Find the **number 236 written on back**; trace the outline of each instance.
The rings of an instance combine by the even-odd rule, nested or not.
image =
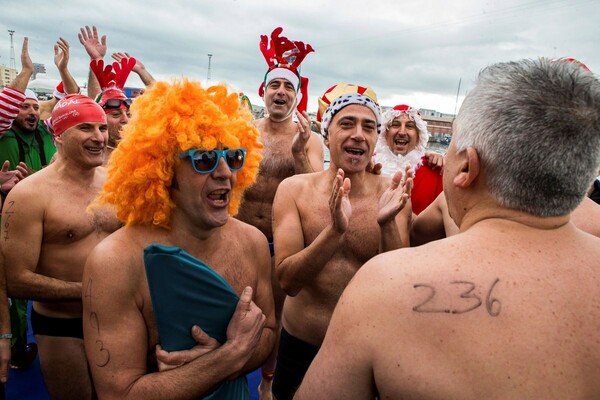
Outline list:
[[[413,288],[426,292],[427,296],[418,304],[412,308],[413,311],[421,313],[436,313],[459,314],[467,313],[475,310],[485,303],[486,309],[489,315],[495,317],[499,315],[501,310],[501,302],[493,294],[493,290],[500,280],[497,277],[489,287],[483,287],[485,294],[485,299],[474,292],[477,287],[474,282],[457,280],[449,282],[450,285],[459,287],[460,292],[455,294],[461,299],[457,302],[452,299],[453,307],[448,307],[440,306],[439,298],[442,296],[437,293],[436,286],[431,284],[421,283],[414,284]]]

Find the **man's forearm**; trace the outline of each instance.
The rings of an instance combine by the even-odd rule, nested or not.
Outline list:
[[[59,69],[59,73],[62,81],[63,82],[64,90],[66,94],[72,94],[79,93],[79,87],[75,80],[68,69],[69,68],[65,68],[63,69]]]
[[[101,93],[101,89],[98,81],[93,71],[90,69],[88,77],[88,85],[87,89],[88,97],[94,99],[98,96],[97,95]]]
[[[321,271],[333,255],[338,247],[343,234],[336,231],[332,225],[328,225],[309,246],[303,249],[299,252],[288,257],[276,266],[276,273],[283,290],[290,296],[294,296]]]
[[[155,80],[151,74],[144,68],[140,68],[140,69],[135,71],[138,75],[146,87],[150,86],[151,85],[155,82]]]
[[[81,287],[81,282],[70,282],[46,276],[29,271],[18,274],[8,274],[7,284],[8,294],[11,298],[15,298],[45,301],[80,301],[82,296]]]
[[[304,151],[293,152],[295,174],[299,174],[310,173],[315,172],[310,162],[305,148]]]
[[[33,73],[33,69],[26,68],[24,67],[21,71],[10,84],[11,85],[8,86],[21,92],[25,92],[28,84]]]
[[[380,225],[380,234],[379,253],[381,253],[397,249],[404,247],[408,247],[408,229],[403,229],[402,233],[398,230],[398,225],[395,219],[393,219],[385,224]]]
[[[166,371],[147,374],[126,385],[122,393],[114,393],[115,387],[112,375],[100,378],[95,377],[94,381],[105,379],[111,381],[97,386],[99,398],[107,397],[111,398],[128,399],[160,400],[168,398],[200,398],[208,394],[231,376],[233,371],[239,371],[248,359],[240,354],[240,350],[226,343],[224,345],[194,360],[179,367]],[[110,397],[101,387],[109,387],[114,396]],[[119,371],[114,371],[118,375]]]

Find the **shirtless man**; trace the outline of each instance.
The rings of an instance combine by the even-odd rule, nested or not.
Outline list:
[[[101,107],[84,95],[68,95],[57,104],[52,115],[58,157],[55,162],[16,185],[7,196],[2,212],[2,246],[7,272],[8,293],[11,297],[33,299],[31,322],[38,345],[42,371],[50,396],[57,399],[87,399],[92,397],[92,387],[83,346],[82,325],[81,282],[85,260],[94,246],[120,225],[114,214],[106,210],[99,210],[93,215],[86,212],[87,206],[100,190],[107,172],[101,167],[107,138],[106,117]]]
[[[465,399],[585,399],[594,398],[600,391],[600,342],[595,339],[600,321],[600,239],[578,229],[570,220],[570,214],[581,201],[600,163],[600,83],[594,76],[575,65],[558,62],[524,60],[493,65],[483,70],[475,88],[466,96],[455,122],[455,133],[445,158],[444,183],[450,214],[460,228],[460,234],[414,248],[390,252],[372,259],[361,269],[340,299],[321,349],[295,398],[299,399],[330,398],[359,399],[374,398]]]
[[[406,180],[399,171],[392,179],[366,171],[381,127],[381,117],[375,94],[370,88],[341,84],[344,90],[331,99],[331,104],[320,113],[323,117],[321,127],[332,158],[328,170],[311,174],[296,175],[283,181],[278,188],[274,204],[274,223],[276,274],[283,289],[287,295],[283,312],[283,324],[273,390],[276,400],[291,399],[312,359],[322,342],[333,310],[344,288],[362,264],[378,253],[408,246],[408,224],[412,213],[408,199],[412,183],[411,172],[409,168]]]
[[[266,106],[266,116],[254,122],[260,133],[260,139],[263,144],[262,159],[256,182],[246,190],[236,218],[258,228],[267,237],[273,257],[272,205],[276,191],[280,183],[286,178],[296,174],[322,171],[324,157],[322,144],[319,136],[310,129],[311,125],[310,118],[306,112],[296,111],[302,98],[306,98],[306,80],[302,80],[295,66],[279,64],[273,65],[269,63],[270,68],[266,75],[260,92]],[[261,383],[259,388],[261,400],[270,400],[271,383],[276,361],[276,350],[263,366]],[[273,274],[273,291],[275,299],[276,320],[280,321],[282,307],[285,296]],[[293,122],[293,113],[297,116],[298,123]],[[301,49],[305,49],[304,45],[300,44]]]
[[[274,347],[276,323],[273,308],[268,243],[259,230],[229,216],[236,212],[242,192],[254,180],[261,157],[257,129],[250,124],[250,114],[239,110],[237,93],[228,93],[225,85],[217,85],[205,90],[197,83],[184,80],[170,84],[158,82],[131,106],[136,119],[125,127],[122,141],[113,153],[106,184],[99,201],[114,204],[118,217],[127,224],[98,245],[87,261],[84,277],[84,329],[85,345],[96,389],[101,399],[197,399],[216,390],[215,398],[249,399],[249,391],[244,374],[259,367]],[[164,262],[158,265],[169,275],[157,281],[152,273],[154,255],[162,253]],[[214,305],[215,298],[206,291],[217,284],[228,294],[227,302]],[[172,345],[174,335],[170,327],[180,327],[178,340],[192,344]],[[183,306],[164,296],[174,291],[184,298]],[[215,327],[204,322],[209,317],[221,319],[216,333],[209,330]],[[185,319],[174,317],[182,310],[189,313]],[[191,274],[182,283],[178,271]],[[200,279],[210,276],[210,288]],[[169,312],[164,311],[165,304],[173,304]],[[195,268],[180,269],[191,263]]]

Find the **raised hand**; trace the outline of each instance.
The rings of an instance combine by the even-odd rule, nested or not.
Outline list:
[[[8,170],[10,166],[10,160],[5,160],[0,170],[0,192],[8,193],[18,182],[30,174],[29,173],[27,166],[24,162],[20,162],[17,166],[15,170],[11,171]]]
[[[80,28],[80,33],[78,34],[79,40],[92,60],[96,60],[103,59],[106,53],[107,48],[106,41],[106,35],[103,35],[99,40],[97,29],[95,26],[90,27],[86,25],[85,28]]]
[[[34,71],[34,67],[28,51],[28,37],[25,37],[23,43],[21,55],[21,60],[22,70],[28,70],[32,72]]]
[[[425,155],[428,165],[433,168],[440,168],[440,174],[442,174],[443,170],[444,163],[445,157],[444,155],[436,152],[426,152]]]
[[[59,70],[68,68],[69,55],[69,51],[70,47],[68,42],[64,38],[60,37],[54,47],[54,62]]]
[[[159,345],[156,346],[156,355],[158,366],[160,372],[172,369],[188,363],[219,347],[220,345],[218,341],[207,334],[199,326],[194,326],[191,331],[192,336],[198,344],[191,349],[179,351],[167,352]]]
[[[396,216],[407,204],[413,184],[413,171],[411,167],[407,166],[404,173],[401,171],[396,172],[392,179],[390,186],[381,196],[379,202],[379,208],[377,220],[378,224],[382,225],[393,220]]]
[[[329,205],[334,229],[339,233],[344,233],[348,228],[349,222],[352,212],[349,196],[351,185],[349,178],[344,178],[344,171],[339,168],[334,181],[332,192],[329,201]]]
[[[302,113],[296,110],[296,115],[298,119],[298,123],[296,124],[298,129],[298,133],[294,136],[292,144],[292,153],[300,153],[304,152],[309,139],[311,135],[311,121],[310,117],[306,111]]]
[[[125,52],[116,52],[111,55],[111,57],[119,63],[120,63],[123,58],[132,58],[132,57],[129,53]],[[145,69],[145,67],[143,63],[137,59],[136,58],[136,63],[132,70],[134,72],[139,73],[140,71]]]

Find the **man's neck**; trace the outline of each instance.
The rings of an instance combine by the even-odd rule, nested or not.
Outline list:
[[[25,130],[24,130],[13,124],[11,128],[14,131],[18,133],[23,136],[33,136],[36,130],[29,131]]]
[[[277,121],[273,120],[269,117],[264,117],[262,120],[262,124],[259,125],[259,128],[272,134],[283,134],[288,132],[295,127],[294,123],[291,116],[281,121]]]

